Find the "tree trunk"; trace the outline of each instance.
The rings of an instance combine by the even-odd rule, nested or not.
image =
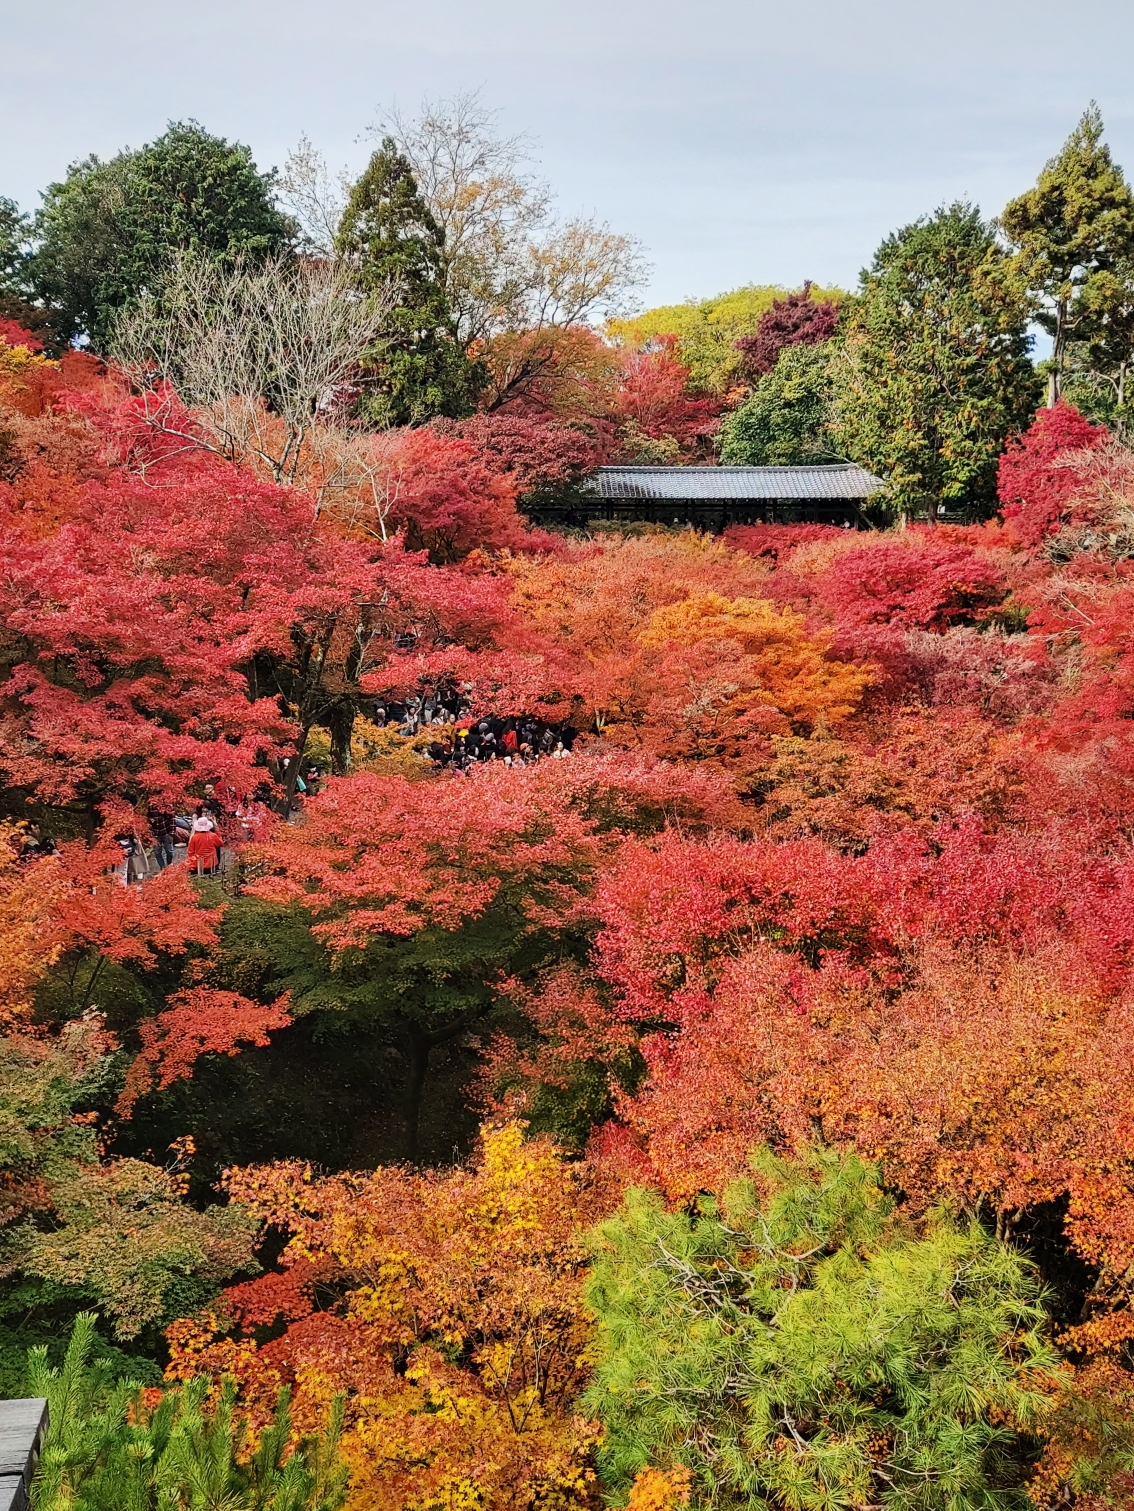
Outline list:
[[[1049,375],[1048,392],[1048,407],[1054,407],[1061,395],[1061,384],[1063,364],[1065,359],[1068,310],[1067,299],[1061,298],[1057,303],[1056,324],[1053,346],[1052,363]]]
[[[280,799],[277,809],[281,817],[286,819],[291,810],[296,790],[296,786],[300,773],[300,765],[309,732],[308,728],[304,727],[296,744],[294,752],[290,758],[284,783],[284,796]]]
[[[331,738],[331,762],[332,770],[335,775],[345,775],[351,770],[351,741],[356,712],[353,702],[345,702],[331,709],[327,722]]]
[[[424,1034],[411,1033],[409,1037],[408,1072],[404,1109],[405,1136],[404,1143],[404,1158],[411,1164],[417,1162],[419,1147],[420,1120],[424,1086],[428,1070],[431,1046],[429,1038]]]

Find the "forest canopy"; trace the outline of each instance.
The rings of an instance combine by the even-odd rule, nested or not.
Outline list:
[[[885,238],[853,290],[762,286],[635,315],[643,252],[623,230],[555,213],[550,191],[474,97],[386,121],[359,179],[340,185],[308,143],[276,175],[194,122],[175,123],[143,148],[75,164],[32,218],[0,200],[0,1162],[0,1383],[52,1403],[33,1499],[38,1511],[205,1504],[279,1511],[675,1511],[690,1508],[1100,1511],[1134,1505],[1134,983],[1134,468],[1126,411],[1131,196],[1094,110],[998,221],[965,202],[936,208]],[[601,465],[793,465],[850,459],[881,474],[886,488],[856,527],[781,519],[709,531],[587,518],[583,482]],[[539,523],[549,500],[583,515],[570,530]],[[1054,334],[1050,361],[1032,360],[1037,319]]]

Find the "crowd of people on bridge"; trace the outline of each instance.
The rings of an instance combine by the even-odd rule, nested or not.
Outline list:
[[[178,813],[154,804],[146,811],[146,824],[116,835],[123,859],[116,873],[127,886],[177,862],[179,846],[184,852],[184,863],[198,876],[217,876],[235,847],[256,838],[266,819],[271,799],[271,788],[265,783],[251,799],[241,800],[232,788],[218,789],[209,783],[190,813]]]
[[[475,721],[455,722],[451,729],[447,726],[427,748],[427,756],[439,768],[466,772],[479,762],[500,761],[509,766],[520,767],[534,764],[543,759],[560,759],[569,756],[574,735],[573,730],[532,720],[486,718]]]

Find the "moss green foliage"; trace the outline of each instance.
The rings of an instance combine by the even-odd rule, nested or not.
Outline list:
[[[1047,1375],[1056,1359],[1043,1334],[1044,1309],[1028,1262],[974,1224],[963,1226],[940,1216],[916,1230],[895,1210],[871,1167],[821,1149],[794,1163],[761,1154],[753,1159],[754,1179],[730,1190],[721,1210],[705,1198],[691,1211],[667,1211],[658,1196],[637,1190],[599,1231],[589,1299],[598,1317],[597,1371],[585,1403],[607,1427],[600,1458],[612,1489],[622,1495],[643,1466],[688,1468],[694,1475],[693,1506],[823,1511],[866,1506],[952,1511],[1021,1506],[1034,1429],[1048,1410]]]
[[[741,337],[755,335],[761,316],[789,291],[778,285],[749,285],[711,299],[655,308],[635,317],[609,321],[607,328],[608,336],[628,347],[639,348],[660,336],[675,335],[679,338],[679,356],[690,367],[692,388],[714,392],[726,392],[738,381],[740,358],[734,343]],[[815,301],[839,301],[847,297],[842,289],[813,287],[810,292]]]
[[[388,137],[352,190],[337,236],[337,251],[355,268],[360,287],[370,292],[390,287],[396,300],[387,337],[369,358],[362,407],[368,419],[380,426],[414,424],[435,416],[458,417],[472,410],[475,372],[458,341],[445,292],[443,258],[445,233],[421,197],[409,163]]]
[[[32,225],[31,218],[23,213],[13,200],[0,195],[0,319],[13,321],[38,338],[49,351],[57,352],[67,343],[56,326],[52,312],[37,305],[30,280]],[[0,472],[4,466],[4,443],[0,434]]]
[[[24,279],[26,256],[26,246],[30,232],[30,223],[11,199],[0,196],[0,296],[23,294],[25,287]]]
[[[1060,394],[1093,421],[1105,423],[1121,439],[1128,439],[1134,424],[1134,254],[1115,261],[1115,267],[1097,271],[1082,294],[1086,315],[1065,345],[1065,361],[1058,376]]]
[[[30,235],[30,222],[11,199],[0,196],[0,318],[15,319],[22,310],[27,293],[27,245]]]
[[[1129,351],[1114,362],[1093,342],[1069,343],[1060,383],[1061,397],[1091,421],[1104,424],[1121,439],[1128,441],[1134,430],[1134,366],[1129,359],[1134,353],[1134,337]]]
[[[396,1071],[390,1091],[396,1099],[403,1133],[393,1155],[417,1159],[427,1076],[435,1057],[470,1033],[489,1033],[500,1011],[499,980],[512,977],[527,981],[556,960],[585,957],[590,935],[582,925],[576,933],[532,928],[525,912],[523,890],[504,888],[490,906],[452,930],[431,926],[407,936],[377,935],[366,946],[332,955],[314,936],[303,913],[244,898],[232,904],[224,925],[224,939],[234,960],[252,955],[271,963],[259,993],[272,998],[288,990],[295,1015],[312,1021],[321,1037],[356,1039],[367,1052],[394,1057]],[[440,1133],[446,1153],[451,1151],[452,1139],[445,1128]]]
[[[1008,438],[1028,426],[1041,386],[1029,357],[1029,300],[1017,266],[974,207],[958,202],[887,237],[861,278],[860,290],[844,316],[843,346],[832,366],[838,438],[848,457],[889,479],[891,506],[903,515],[932,512],[939,502],[987,513],[995,507],[996,461]]]
[[[126,150],[104,162],[94,155],[70,167],[65,181],[48,186],[35,221],[37,248],[30,264],[31,283],[40,302],[56,312],[56,322],[66,336],[87,335],[96,349],[103,348],[115,315],[137,294],[152,287],[172,252],[180,248],[211,256],[254,256],[282,251],[292,228],[272,202],[273,174],[258,171],[248,148],[211,135],[194,121],[172,123],[161,137],[137,151]]]
[[[0,1304],[0,1354],[11,1375],[13,1347],[58,1331],[84,1305],[96,1304],[118,1339],[153,1346],[162,1325],[210,1301],[222,1281],[256,1268],[252,1256],[254,1225],[237,1208],[213,1206],[201,1212],[184,1201],[184,1183],[178,1172],[142,1159],[101,1159],[96,1128],[79,1110],[109,1098],[118,1080],[113,1056],[106,1055],[95,1020],[81,1020],[65,1027],[58,1040],[46,1041],[7,1036],[0,1040],[0,1168],[6,1192],[7,1222],[0,1240],[0,1260],[7,1278]]]
[[[794,345],[783,350],[773,371],[760,380],[752,396],[726,417],[721,426],[718,439],[720,459],[724,465],[796,465],[839,460],[829,430],[831,399],[829,342],[814,346]]]
[[[49,1423],[32,1493],[33,1511],[146,1511],[178,1507],[223,1507],[225,1511],[335,1511],[345,1497],[346,1471],[338,1452],[342,1407],[336,1409],[325,1432],[303,1438],[292,1448],[288,1394],[282,1391],[274,1418],[249,1456],[242,1453],[248,1425],[234,1410],[235,1387],[229,1381],[215,1402],[208,1401],[208,1381],[201,1379],[165,1391],[155,1406],[143,1397],[138,1381],[114,1381],[104,1365],[90,1360],[95,1318],[86,1313],[78,1318],[61,1369],[49,1368],[45,1350],[34,1350],[29,1370],[31,1392],[48,1399]]]

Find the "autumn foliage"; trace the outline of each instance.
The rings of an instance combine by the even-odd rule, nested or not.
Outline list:
[[[838,304],[832,301],[814,299],[811,295],[812,283],[804,282],[800,291],[775,300],[761,318],[754,334],[738,339],[736,349],[741,353],[743,370],[747,376],[757,380],[773,371],[781,352],[791,345],[814,345],[829,340],[835,333],[838,322]]]
[[[1129,1502],[1121,1425],[1129,1414],[1134,1256],[1134,869],[1130,817],[1134,777],[1134,464],[1119,443],[1064,404],[1043,412],[1001,459],[999,521],[876,533],[811,525],[553,538],[528,528],[516,499],[572,485],[596,457],[648,442],[694,456],[716,417],[690,390],[673,346],[623,354],[578,331],[542,352],[518,339],[495,350],[500,402],[490,414],[367,438],[348,477],[316,435],[293,487],[190,443],[172,448],[116,374],[51,362],[7,328],[0,332],[0,746],[5,822],[0,838],[0,992],[8,1114],[22,1132],[2,1173],[14,1218],[11,1272],[100,1306],[124,1339],[166,1328],[174,1376],[234,1377],[245,1409],[266,1422],[285,1383],[301,1430],[314,1429],[344,1392],[352,1511],[593,1507],[602,1503],[600,1421],[580,1407],[597,1346],[582,1295],[593,1229],[635,1185],[671,1215],[722,1196],[760,1148],[804,1162],[815,1144],[879,1173],[909,1234],[927,1234],[943,1209],[1032,1258],[1047,1286],[1059,1356],[1028,1482],[1035,1504]],[[185,1204],[183,1173],[114,1150],[181,1116],[225,1151],[231,1128],[191,1093],[211,1075],[241,1072],[262,1134],[275,1051],[347,1043],[376,1104],[402,1077],[427,1121],[432,1052],[458,1045],[466,1095],[484,1122],[476,1153],[435,1171],[377,1156],[355,1173],[254,1152],[224,1177],[227,1208]],[[230,861],[220,881],[196,881],[180,863],[126,886],[120,849],[161,813],[189,814],[220,803]],[[547,730],[557,758],[445,764],[442,742],[469,738],[480,723]],[[625,1481],[631,1507],[664,1511],[706,1502],[689,1464],[657,1461]],[[460,709],[452,724],[409,734],[379,713],[426,694]],[[181,1146],[200,1195],[232,1159]],[[325,768],[304,796],[295,777],[315,751]],[[322,1080],[320,1117],[339,1118],[339,1087]],[[266,1268],[248,1279],[255,1228]]]
[[[1030,431],[1010,444],[999,461],[998,492],[1004,515],[1023,543],[1032,547],[1041,544],[1045,535],[1057,529],[1079,490],[1073,462],[1080,453],[1095,448],[1107,438],[1105,428],[1090,423],[1065,401],[1059,401],[1053,408],[1040,410]]]
[[[229,1290],[222,1314],[172,1328],[172,1373],[190,1377],[203,1369],[235,1373],[264,1407],[279,1381],[294,1383],[297,1420],[319,1419],[336,1393],[346,1388],[349,1402],[344,1451],[353,1468],[352,1503],[390,1511],[457,1505],[579,1507],[594,1504],[595,1474],[589,1458],[598,1430],[574,1405],[585,1376],[589,1325],[580,1290],[587,1259],[581,1231],[599,1209],[582,1170],[562,1163],[546,1141],[525,1141],[521,1124],[485,1129],[481,1153],[471,1168],[442,1174],[383,1168],[368,1176],[315,1180],[309,1168],[287,1166],[229,1173],[226,1187],[246,1209],[290,1234],[281,1272]],[[270,1343],[256,1344],[256,1325],[283,1322],[283,1331]]]

